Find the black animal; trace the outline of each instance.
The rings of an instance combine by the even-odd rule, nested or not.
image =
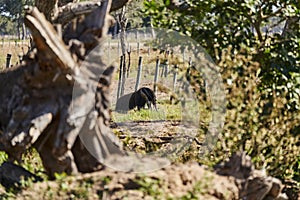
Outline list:
[[[145,107],[146,103],[149,109],[150,109],[152,104],[157,111],[156,104],[156,97],[154,93],[151,89],[146,87],[143,87],[141,88],[132,94],[129,100],[129,109],[133,109],[136,107],[137,107],[139,111],[140,109]]]
[[[114,109],[118,112],[119,112],[123,113],[128,111],[129,109],[129,101],[133,93],[128,93],[130,94],[127,94],[119,98],[116,103],[116,108]]]

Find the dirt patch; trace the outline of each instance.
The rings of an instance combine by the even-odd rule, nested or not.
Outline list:
[[[172,165],[163,169],[155,171],[151,173],[143,174],[117,172],[107,168],[98,172],[70,177],[57,181],[51,181],[36,183],[32,187],[22,191],[18,194],[16,199],[72,199],[75,197],[85,199],[133,199],[160,199],[188,197],[192,195],[199,199],[238,199],[238,189],[234,182],[233,178],[217,175],[200,166],[196,163],[189,163],[185,165],[181,164],[177,165]]]
[[[254,169],[251,158],[242,152],[238,152],[231,157],[228,161],[221,163],[215,167],[215,171],[210,170],[206,167],[194,162],[190,162],[185,164],[173,164],[160,169],[146,173],[133,173],[118,171],[106,167],[100,171],[92,173],[80,174],[72,176],[58,176],[55,181],[46,181],[35,183],[27,183],[27,187],[22,186],[23,190],[16,194],[16,199],[114,199],[112,200],[121,199],[221,199],[225,200],[246,199],[275,199],[288,200],[287,196],[283,191],[283,185],[280,180],[266,175],[263,171]],[[13,168],[12,173],[19,168]],[[3,194],[0,197],[8,197]]]

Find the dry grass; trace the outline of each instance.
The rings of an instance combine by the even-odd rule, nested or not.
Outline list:
[[[10,63],[10,65],[14,65],[12,66],[19,64],[19,55],[22,55],[28,51],[28,47],[29,41],[25,40],[26,41],[18,41],[17,43],[13,40],[6,40],[0,42],[0,69],[4,69],[6,66],[6,62],[7,54],[11,54],[12,55]]]

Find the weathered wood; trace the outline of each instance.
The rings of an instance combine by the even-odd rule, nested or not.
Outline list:
[[[9,68],[10,67],[11,57],[12,55],[11,54],[7,54],[6,61],[6,68]]]
[[[126,71],[127,73],[126,66],[126,44],[125,40],[126,32],[126,28],[128,19],[126,17],[126,6],[123,6],[122,9],[117,18],[117,20],[121,30],[120,35],[120,40],[122,52],[123,57],[123,61],[122,78],[122,82],[120,96],[123,96],[124,94],[126,79]]]
[[[30,147],[35,147],[40,155],[45,169],[50,178],[57,172],[75,173],[79,171],[86,172],[98,169],[102,161],[113,154],[124,155],[120,144],[109,128],[109,87],[114,66],[107,67],[99,52],[93,48],[102,48],[100,41],[104,38],[112,18],[108,13],[110,9],[111,1],[103,1],[90,15],[78,19],[76,25],[70,23],[63,32],[63,39],[41,13],[35,8],[28,8],[26,12],[25,21],[32,33],[34,48],[24,59],[23,65],[9,69],[0,73],[0,101],[4,104],[0,105],[0,148],[8,153],[9,161],[21,161],[22,154]],[[87,136],[84,134],[89,134],[94,146],[98,144],[102,150],[88,149],[80,138]]]
[[[54,16],[57,11],[58,1],[60,0],[46,0],[48,1],[40,0],[35,0],[35,6],[36,6],[38,10],[40,10],[41,13],[44,13],[46,19],[49,21],[51,20],[52,16]]]
[[[85,15],[89,14],[98,7],[100,6],[100,2],[80,2],[76,3],[70,3],[61,7],[58,8],[58,10],[57,14],[53,20],[53,22],[61,24],[65,24],[69,22],[73,19],[81,15]]]
[[[112,3],[111,7],[111,11],[115,11],[121,8],[126,4],[127,4],[132,0],[113,0]]]
[[[42,13],[40,13],[36,7],[32,8],[28,6],[26,10],[25,23],[26,25],[31,31],[34,43],[36,44],[37,50],[37,56],[39,59],[39,66],[43,66],[45,62],[53,67],[59,67],[63,69],[67,68],[74,69],[77,65],[74,61],[71,54],[68,50],[66,46],[53,27],[46,19]]]
[[[138,71],[136,81],[135,88],[135,90],[136,92],[139,88],[141,76],[142,70],[142,56],[139,57],[138,66]]]
[[[57,9],[56,9],[54,14],[52,14],[52,21],[55,23],[65,24],[69,22],[73,19],[82,15],[86,15],[89,14],[98,7],[100,6],[103,1],[87,1],[83,2],[77,2],[65,4]],[[113,0],[112,3],[110,11],[115,11],[121,8],[127,3],[131,0]]]
[[[128,45],[127,54],[128,54],[128,58],[127,73],[127,79],[129,76],[131,64],[131,47],[132,46]]]
[[[123,62],[124,58],[122,55],[120,58],[119,76],[118,85],[117,95],[117,99],[119,99],[121,96],[121,89],[123,81],[122,77],[124,76],[122,76],[123,72]]]
[[[63,34],[63,39],[65,43],[71,45],[74,40],[78,40],[84,44],[85,52],[85,56],[99,44],[99,39],[105,36],[108,30],[108,27],[114,22],[113,18],[108,14],[110,9],[110,4],[105,0],[101,5],[101,6],[96,9],[89,15],[84,18],[84,20],[81,18],[77,18],[71,23],[67,26]]]
[[[156,64],[155,72],[154,79],[154,86],[153,90],[155,94],[157,90],[158,75],[159,77],[158,73],[159,75],[159,70],[160,62],[159,58],[157,55]]]

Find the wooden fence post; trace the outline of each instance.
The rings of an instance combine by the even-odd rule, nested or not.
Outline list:
[[[122,81],[121,88],[120,97],[124,95],[125,86],[126,78],[126,51],[123,55],[123,59],[122,68],[123,66],[122,73]]]
[[[192,58],[190,56],[189,59],[188,64],[190,68],[192,64]]]
[[[122,76],[123,72],[122,74],[123,68],[123,56],[120,56],[120,60],[119,75],[118,89],[117,92],[117,99],[119,99],[121,95],[121,91],[122,81],[123,83],[122,79]]]
[[[153,87],[154,93],[156,93],[157,87],[158,78],[159,70],[160,63],[159,56],[157,56],[156,63],[155,73],[154,80],[154,89]]]
[[[173,90],[175,91],[177,80],[177,71],[178,67],[175,63],[174,69],[173,80]]]
[[[166,57],[167,59],[166,64],[164,70],[164,76],[167,77],[168,76],[169,64],[169,60],[170,52],[168,49],[166,52]]]
[[[141,43],[137,42],[137,56],[140,57],[140,44]]]
[[[129,76],[131,62],[131,47],[132,46],[128,45],[127,54],[128,54],[128,58],[127,73],[127,79]]]
[[[23,60],[23,55],[19,54],[18,56],[19,60],[20,65],[21,64]]]
[[[6,61],[6,68],[9,68],[10,66],[11,57],[12,55],[11,54],[7,54]]]
[[[167,61],[164,68],[164,77],[167,77],[168,75],[169,62]]]
[[[141,75],[142,69],[142,56],[139,57],[138,68],[137,79],[136,80],[135,91],[137,91],[139,87]]]
[[[137,31],[136,29],[135,36],[135,38],[138,42],[139,36],[138,29]]]

